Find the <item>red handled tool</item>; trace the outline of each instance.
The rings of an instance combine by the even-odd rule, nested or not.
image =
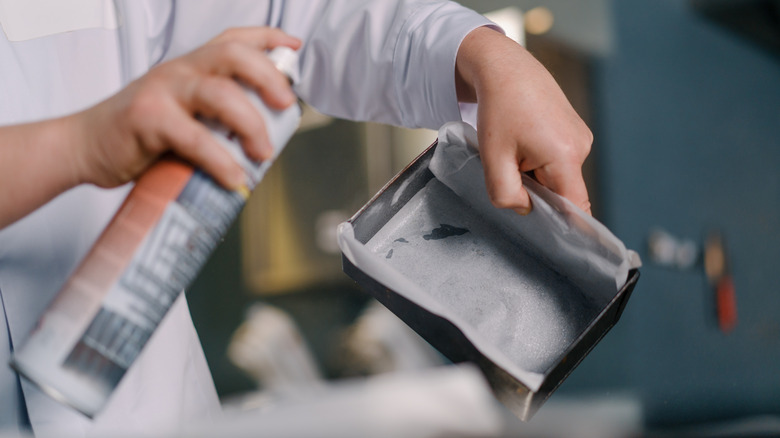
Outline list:
[[[728,260],[722,235],[718,232],[712,232],[706,239],[704,251],[704,266],[706,275],[709,282],[715,293],[715,304],[717,320],[720,330],[724,333],[729,333],[734,329],[737,323],[737,312],[735,288],[729,266]]]

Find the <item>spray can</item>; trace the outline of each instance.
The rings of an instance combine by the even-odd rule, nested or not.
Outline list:
[[[239,191],[227,191],[202,172],[175,158],[164,158],[143,174],[107,227],[41,317],[27,341],[13,354],[11,366],[53,397],[91,417],[99,412],[178,296],[193,280],[238,215],[251,191],[262,178],[272,162],[254,163],[245,156],[239,143],[226,128],[216,122],[204,122],[244,168],[248,184]],[[302,110],[296,104],[282,111],[270,110],[253,91],[247,90],[247,95],[264,117],[269,138],[277,156],[296,130]],[[297,65],[297,55],[289,48],[278,48],[268,54],[280,70],[293,80]]]

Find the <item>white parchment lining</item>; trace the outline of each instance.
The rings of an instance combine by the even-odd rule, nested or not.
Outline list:
[[[355,239],[352,223],[346,222],[339,226],[339,245],[350,262],[380,283],[427,310],[448,320],[458,327],[479,351],[533,391],[538,391],[549,369],[590,321],[614,296],[627,280],[628,271],[641,265],[638,255],[630,250],[603,225],[568,201],[525,176],[523,181],[533,201],[533,211],[526,216],[493,207],[488,198],[474,129],[468,124],[457,122],[444,125],[439,132],[439,143],[429,166],[435,178],[419,192],[365,246]],[[445,222],[461,233],[445,239],[432,239],[432,229]]]

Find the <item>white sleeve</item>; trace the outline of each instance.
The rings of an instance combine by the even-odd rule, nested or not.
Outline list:
[[[453,2],[439,1],[336,0],[332,1],[288,0],[280,12],[278,26],[305,41],[301,53],[301,82],[295,89],[302,99],[320,111],[333,116],[355,120],[368,120],[413,128],[420,127],[437,129],[446,122],[461,119],[455,88],[455,59],[461,41],[473,28],[493,24],[482,16]]]
[[[203,0],[193,1],[181,0],[176,2],[171,23],[173,31],[165,59],[180,55],[206,42],[228,27],[254,25],[279,27],[304,41],[301,51],[301,80],[295,91],[303,100],[325,114],[353,120],[366,120],[404,126],[437,129],[446,122],[461,119],[455,91],[454,74],[456,53],[462,40],[470,31],[480,26],[493,24],[481,15],[454,2],[438,0],[231,0]]]

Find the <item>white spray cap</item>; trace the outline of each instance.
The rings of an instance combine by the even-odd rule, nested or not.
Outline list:
[[[300,79],[299,68],[299,54],[289,47],[281,46],[275,48],[268,53],[269,59],[273,62],[277,69],[288,77],[293,85],[298,83]]]

